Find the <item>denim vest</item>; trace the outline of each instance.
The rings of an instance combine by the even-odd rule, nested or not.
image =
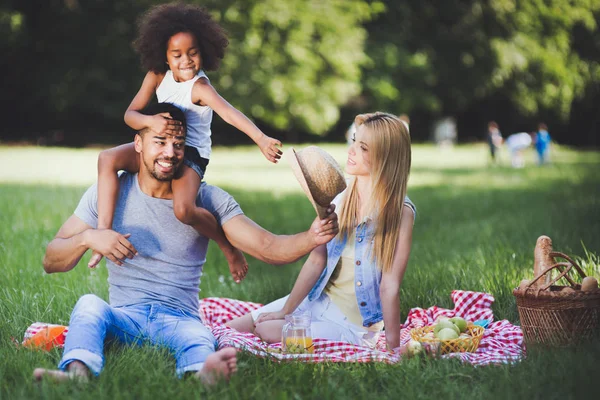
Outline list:
[[[359,308],[363,321],[363,326],[368,327],[382,320],[383,315],[379,290],[382,276],[382,272],[372,259],[373,235],[374,224],[369,217],[356,227],[355,236],[355,291]],[[323,292],[339,260],[346,245],[347,237],[338,235],[327,244],[327,262],[326,267],[307,297],[310,302],[319,298]],[[412,209],[416,219],[416,208],[409,198],[405,197],[404,203]]]

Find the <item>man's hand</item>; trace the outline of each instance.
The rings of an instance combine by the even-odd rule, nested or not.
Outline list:
[[[266,321],[273,320],[284,320],[285,318],[285,313],[283,310],[279,310],[281,311],[271,312],[261,313],[254,323],[255,326]]]
[[[327,210],[328,214],[326,218],[321,220],[317,217],[313,222],[310,228],[310,232],[316,244],[319,245],[326,244],[336,236],[339,232],[338,217],[335,212],[335,205],[331,204]]]
[[[128,233],[124,235],[109,229],[91,229],[85,232],[85,241],[87,246],[95,252],[100,254],[119,266],[123,265],[123,261],[127,258],[131,259],[138,254],[134,246],[127,240],[132,235]]]

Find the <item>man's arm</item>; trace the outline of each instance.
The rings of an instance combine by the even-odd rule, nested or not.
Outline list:
[[[233,246],[246,253],[266,263],[277,265],[292,263],[304,256],[320,245],[325,244],[335,237],[339,231],[337,217],[333,211],[335,206],[330,206],[331,214],[324,220],[315,219],[308,231],[292,235],[276,235],[266,230],[244,215],[238,215],[232,218],[222,226],[225,234]]]
[[[133,246],[127,239],[130,235],[129,234],[123,235],[111,230],[98,230],[93,228],[75,215],[72,215],[61,227],[52,241],[48,244],[43,262],[44,270],[48,273],[61,272],[65,272],[69,271],[75,267],[85,252],[90,248],[100,253],[118,265],[122,265],[121,261],[126,257],[131,258],[138,253]]]

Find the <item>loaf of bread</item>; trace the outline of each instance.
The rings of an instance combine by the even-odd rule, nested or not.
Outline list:
[[[553,257],[550,256],[550,254],[553,250],[552,245],[552,240],[547,236],[543,235],[538,238],[536,244],[534,251],[534,277],[536,277],[543,273],[546,269],[556,263]],[[545,285],[550,282],[551,278],[550,273],[536,282],[535,282],[533,286],[537,287]]]

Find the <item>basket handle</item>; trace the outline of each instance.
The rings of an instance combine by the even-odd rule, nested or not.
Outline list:
[[[545,290],[549,287],[559,279],[566,275],[572,266],[567,263],[557,263],[547,268],[540,274],[532,280],[526,285],[525,290],[527,290],[532,287],[532,285],[542,278],[554,269],[558,269],[562,273],[558,277],[554,279],[548,284],[538,288],[537,291],[538,294],[541,290]],[[566,266],[564,270],[561,267]]]
[[[563,271],[563,267],[565,266],[569,267],[569,264],[563,262],[555,264],[557,265],[557,269],[562,273]],[[576,283],[569,275],[564,275],[564,278],[570,283],[572,287],[575,287]]]
[[[564,277],[573,287],[577,284],[566,274],[572,269],[570,268],[574,267],[582,278],[587,277],[583,271],[575,261],[565,254],[561,252],[551,252],[549,255],[552,257],[560,257],[565,259],[569,262],[560,262],[553,265],[547,268],[540,274],[527,284],[525,290],[528,290],[532,285],[543,277],[555,268],[559,270],[560,274],[549,282],[549,283],[543,286],[538,288],[536,292],[536,297],[541,290],[546,290],[560,279]],[[564,271],[562,267],[566,267]]]
[[[552,252],[551,251],[550,256],[555,257],[560,257],[565,259],[576,268],[577,272],[578,272],[582,279],[587,277],[586,276],[586,275],[579,265],[571,258],[567,255],[561,252]]]

